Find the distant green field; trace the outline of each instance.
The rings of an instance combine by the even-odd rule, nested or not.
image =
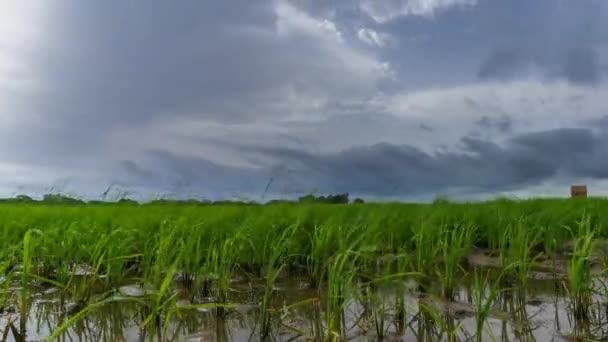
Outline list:
[[[256,340],[276,340],[288,332],[303,340],[343,340],[356,319],[365,320],[370,326],[355,329],[371,339],[414,333],[408,320],[415,315],[428,315],[446,336],[469,336],[478,340],[488,335],[485,325],[495,302],[487,293],[513,287],[525,289],[530,286],[530,275],[541,262],[563,263],[564,279],[555,280],[572,315],[594,327],[599,293],[606,295],[594,282],[603,276],[603,241],[608,235],[608,199],[561,200],[501,201],[464,204],[445,203],[425,204],[351,204],[203,205],[169,204],[141,205],[125,204],[49,205],[37,203],[0,205],[0,271],[3,275],[2,310],[9,313],[2,331],[18,340],[37,334],[52,338],[81,335],[82,322],[99,317],[99,321],[116,319],[99,316],[105,310],[120,303],[137,306],[135,320],[143,338],[179,339],[202,328],[180,324],[190,312],[208,312],[205,317],[212,320],[214,338],[228,338],[218,327],[228,313],[245,301],[233,288],[237,278],[246,283],[257,284],[258,291],[251,291],[256,312],[248,328]],[[418,303],[415,310],[406,309],[406,298],[412,296],[405,280],[416,281],[415,293],[435,296],[445,301],[458,301],[465,285],[475,319],[469,327],[442,326],[441,309]],[[303,279],[308,296],[279,303],[275,285],[291,277]],[[35,318],[36,298],[53,288],[57,315],[52,318]],[[496,263],[491,275],[468,258],[473,254],[482,252]],[[344,315],[353,300],[372,306],[361,317]],[[288,317],[309,306],[311,325],[290,323]],[[49,323],[44,333],[19,316]],[[142,295],[134,295],[127,291],[133,284],[144,290]],[[390,296],[382,297],[379,288],[391,287]],[[592,336],[591,330],[578,331],[577,336]],[[120,337],[124,330],[118,327],[111,339]],[[591,258],[600,271],[591,273]],[[429,341],[439,336],[426,335]]]

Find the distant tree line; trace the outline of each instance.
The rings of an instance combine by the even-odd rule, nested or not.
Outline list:
[[[340,194],[324,196],[315,196],[311,194],[305,195],[307,196],[300,197],[298,201],[301,203],[314,203],[337,204],[345,204],[349,203],[349,196],[348,192],[343,194]]]
[[[341,193],[343,194],[338,194],[323,196],[316,196],[312,194],[308,194],[304,196],[299,197],[297,201],[291,200],[273,200],[268,202],[267,204],[286,204],[309,203],[332,204],[346,204],[351,203],[348,193]],[[356,198],[351,202],[357,204],[364,203],[364,199]]]
[[[132,199],[127,198],[123,198],[116,201],[94,200],[86,201],[63,194],[46,194],[40,199],[35,199],[26,195],[20,195],[10,198],[0,198],[0,203],[32,203],[66,205],[78,205],[91,204],[96,205],[113,204],[136,205],[165,205],[169,204],[178,205],[264,205],[253,201],[231,200],[222,200],[216,201],[193,199],[182,200],[170,199],[157,199],[143,203],[140,203]],[[310,194],[300,197],[296,200],[273,200],[266,203],[267,205],[278,204],[314,203],[331,204],[350,204],[348,192],[342,194],[338,194],[323,196],[317,196]],[[357,198],[351,203],[364,203],[363,199]]]

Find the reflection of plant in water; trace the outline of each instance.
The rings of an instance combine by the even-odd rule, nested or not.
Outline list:
[[[490,314],[491,309],[497,296],[498,288],[496,283],[491,282],[490,277],[490,273],[488,270],[483,277],[482,272],[476,269],[474,272],[473,293],[473,301],[475,308],[476,327],[475,338],[477,342],[481,342],[482,341],[484,325]],[[490,329],[487,330],[491,333]]]
[[[531,321],[534,317],[529,316],[526,307],[525,292],[519,289],[507,288],[502,288],[497,293],[500,307],[503,312],[510,316],[510,320],[505,319],[508,317],[503,317],[502,330],[502,337],[508,340],[507,320],[510,323],[514,337],[518,340],[531,341],[535,340],[533,334],[531,326]]]
[[[448,342],[456,342],[458,332],[462,329],[463,323],[461,322],[455,325],[455,318],[449,314],[442,314],[435,308],[431,306],[421,302],[420,306],[420,310],[423,314],[425,318],[423,322],[433,321],[433,326],[436,326],[440,329],[432,339],[432,340],[439,341],[443,340],[444,335],[446,335]],[[433,329],[424,329],[422,330],[427,330],[427,334],[433,331]]]
[[[395,304],[395,322],[397,335],[401,336],[405,334],[406,322],[406,305],[405,301],[406,297],[406,272],[410,266],[410,256],[406,253],[397,256],[396,264],[396,268],[398,273],[403,274],[402,276],[397,277],[396,281],[395,292],[396,299]]]

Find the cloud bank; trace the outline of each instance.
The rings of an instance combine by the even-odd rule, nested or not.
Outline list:
[[[567,187],[569,182],[605,182],[605,158],[606,75],[608,68],[608,4],[599,1],[569,2],[512,0],[499,2],[467,0],[291,1],[186,1],[175,3],[139,0],[121,3],[64,3],[42,4],[30,0],[4,6],[0,19],[0,159],[0,192],[7,195],[19,192],[42,193],[52,188],[95,197],[112,183],[139,194],[165,193],[173,196],[226,197],[297,196],[310,191],[355,193],[362,196],[421,199],[447,192],[456,196],[510,192],[528,194],[537,186]]]

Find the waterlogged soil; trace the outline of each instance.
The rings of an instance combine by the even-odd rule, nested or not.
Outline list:
[[[438,284],[433,283],[423,292],[413,279],[406,281],[404,298],[405,318],[404,328],[401,332],[396,320],[396,283],[370,288],[358,287],[358,293],[349,293],[342,315],[343,333],[348,341],[378,341],[378,326],[382,325],[384,341],[449,341],[448,333],[453,332],[456,341],[473,341],[477,328],[477,313],[473,291],[471,269],[500,270],[499,259],[482,250],[477,250],[467,258],[469,270],[458,277],[459,282],[452,301],[439,296]],[[598,292],[593,296],[590,320],[578,323],[572,316],[572,311],[565,287],[567,280],[566,258],[554,260],[540,258],[537,265],[528,275],[528,285],[525,290],[505,285],[496,295],[483,326],[483,341],[577,341],[577,335],[604,341],[608,336],[608,308],[607,297]],[[241,275],[232,279],[229,297],[231,307],[226,309],[221,320],[212,304],[218,300],[212,297],[194,296],[186,290],[178,288],[176,306],[184,308],[199,306],[169,316],[163,315],[162,340],[187,341],[259,341],[260,303],[266,286],[264,280]],[[282,276],[274,283],[272,306],[274,310],[272,331],[275,341],[314,341],[316,327],[323,326],[326,304],[325,291],[312,290],[306,276]],[[110,303],[96,308],[79,320],[61,337],[61,341],[143,341],[151,333],[140,327],[146,316],[146,306],[134,301]],[[30,288],[31,309],[26,321],[27,341],[44,341],[63,322],[82,309],[82,305],[71,301],[54,287]],[[113,297],[145,299],[151,290],[134,280],[115,289]],[[0,329],[4,332],[12,325],[19,327],[19,304],[16,300],[2,308],[0,316]],[[602,289],[608,282],[598,276],[595,281],[595,288]],[[17,299],[20,288],[14,287],[8,290]],[[15,336],[9,333],[4,336],[6,341],[16,341]],[[594,263],[593,272],[599,275],[600,263]]]

